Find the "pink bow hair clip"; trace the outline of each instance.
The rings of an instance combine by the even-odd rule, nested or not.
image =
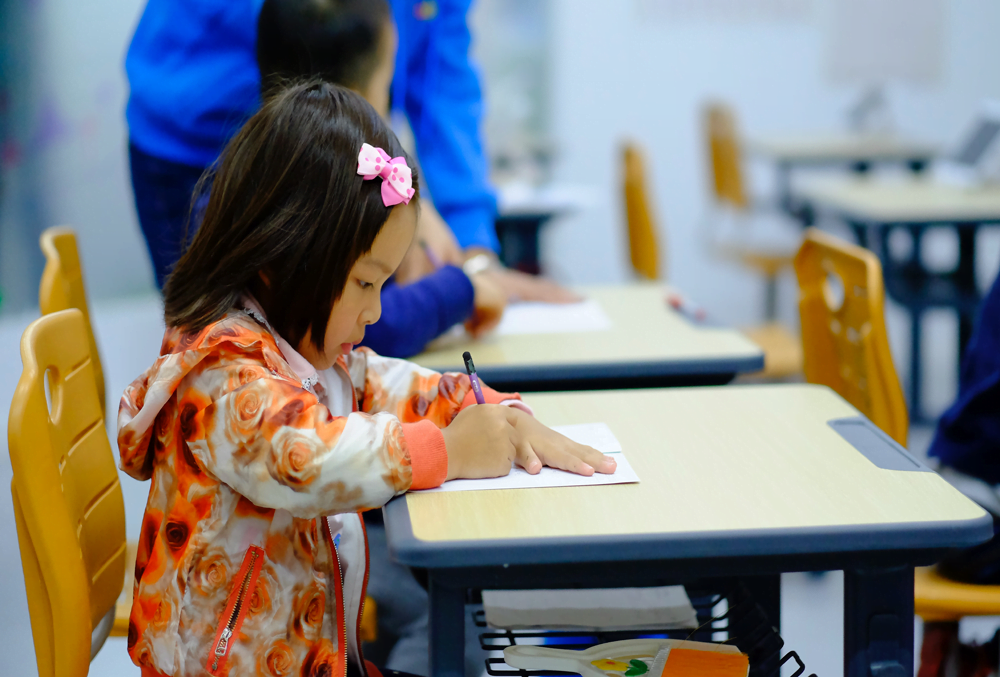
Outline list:
[[[390,207],[400,203],[408,204],[415,191],[412,187],[412,172],[403,157],[391,158],[383,149],[364,143],[359,153],[357,174],[362,175],[365,180],[370,180],[380,176],[383,180],[381,191],[384,206]]]

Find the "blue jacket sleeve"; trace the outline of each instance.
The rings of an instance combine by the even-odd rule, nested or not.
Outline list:
[[[488,164],[480,133],[483,105],[478,77],[469,60],[470,34],[466,21],[470,0],[437,0],[437,16],[425,21],[415,15],[412,1],[395,0],[396,18],[400,36],[397,57],[397,72],[393,87],[393,105],[404,109],[414,133],[422,172],[438,212],[451,227],[461,247],[479,246],[499,251],[499,244],[495,229],[496,200],[488,180]]]
[[[454,325],[467,319],[474,307],[474,292],[471,282],[461,269],[454,266],[446,266],[433,274],[409,285],[391,285],[383,288],[381,295],[382,312],[379,321],[369,327],[362,343],[382,356],[405,358],[420,353],[429,342],[443,333]]]
[[[943,415],[938,424],[937,432],[928,453],[940,459],[941,463],[991,484],[1000,484],[1000,412],[1000,319],[1000,277],[999,275],[982,304],[976,328],[965,351],[960,375],[959,392],[955,402]]]

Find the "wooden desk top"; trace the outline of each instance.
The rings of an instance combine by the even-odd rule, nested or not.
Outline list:
[[[791,162],[807,164],[816,164],[871,161],[927,161],[939,153],[933,145],[891,135],[844,133],[805,134],[773,135],[749,138],[745,143],[749,153],[768,157],[780,162]]]
[[[994,186],[965,187],[945,184],[928,177],[921,177],[908,180],[890,180],[874,178],[841,179],[809,182],[794,190],[795,197],[811,203],[817,208],[832,210],[847,218],[851,218],[870,223],[939,223],[972,222],[979,223],[1000,221],[1000,187]]]
[[[695,324],[670,308],[665,300],[666,288],[661,284],[635,284],[626,286],[579,288],[582,294],[599,302],[613,324],[608,330],[560,334],[489,336],[481,340],[445,338],[431,345],[429,350],[412,359],[419,364],[439,370],[463,371],[461,354],[467,350],[472,353],[478,373],[486,384],[497,386],[519,381],[558,378],[626,377],[631,374],[659,375],[745,373],[763,369],[762,351],[738,331]]]
[[[391,547],[400,562],[455,567],[458,563],[584,561],[755,555],[960,546],[980,542],[992,534],[991,520],[985,511],[896,447],[845,401],[824,386],[784,385],[535,394],[526,398],[539,419],[550,425],[605,421],[611,428],[640,479],[638,484],[586,487],[470,492],[410,493],[391,502],[385,512]],[[844,426],[866,440],[862,454],[827,422],[855,417]],[[882,466],[907,467],[911,470],[883,470]]]

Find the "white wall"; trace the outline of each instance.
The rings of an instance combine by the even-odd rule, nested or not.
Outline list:
[[[760,318],[763,288],[757,275],[709,258],[698,231],[708,206],[708,174],[698,113],[706,98],[719,98],[733,105],[744,133],[831,130],[843,126],[844,113],[860,90],[825,81],[824,31],[832,0],[814,0],[804,19],[798,21],[665,19],[655,20],[641,17],[637,0],[551,0],[551,129],[561,153],[555,176],[562,180],[592,185],[599,205],[553,225],[545,235],[546,266],[562,278],[576,282],[604,282],[628,279],[618,155],[621,140],[632,137],[645,147],[650,161],[650,180],[662,232],[669,279],[707,308],[711,314],[729,323],[752,324]],[[983,98],[1000,96],[1000,5],[992,0],[947,0],[943,76],[937,84],[922,86],[893,85],[887,90],[899,131],[944,144],[954,141]],[[942,312],[927,326],[928,368],[940,371],[946,385],[929,394],[932,411],[947,405],[954,393],[954,335],[951,317]],[[908,358],[908,326],[898,308],[889,312],[895,357],[902,366]],[[991,279],[999,264],[995,239],[987,234],[981,247],[982,279]],[[791,277],[784,281],[781,313],[791,321],[796,317]],[[769,166],[751,163],[758,194],[771,190]],[[954,248],[946,237],[939,252],[945,259]]]
[[[5,295],[4,312],[29,308],[37,304],[37,287],[42,261],[37,244],[38,235],[49,225],[72,224],[77,230],[91,297],[123,296],[152,289],[152,272],[134,213],[127,161],[127,134],[124,119],[127,84],[124,72],[124,54],[142,6],[142,0],[103,0],[99,2],[48,1],[28,3],[4,2],[10,13],[9,50],[13,59],[9,101],[11,133],[5,144],[2,191],[0,198],[0,289]]]

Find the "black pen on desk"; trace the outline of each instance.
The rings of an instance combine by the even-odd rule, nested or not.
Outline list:
[[[472,388],[474,392],[477,404],[484,404],[485,402],[481,387],[470,352],[467,351],[463,353],[463,357],[466,369],[469,376]]]

